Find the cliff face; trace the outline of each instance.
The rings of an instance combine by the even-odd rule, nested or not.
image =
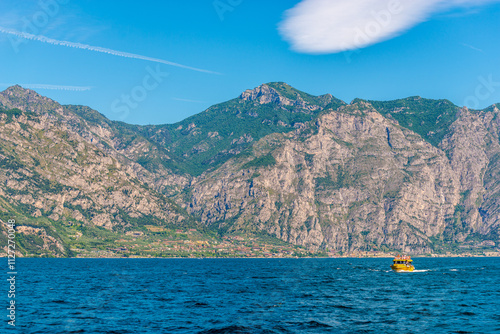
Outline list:
[[[325,114],[307,127],[288,134],[268,136],[253,147],[253,157],[231,160],[218,170],[200,179],[194,184],[189,211],[207,224],[214,224],[229,231],[263,230],[284,240],[314,249],[327,249],[341,251],[385,249],[397,249],[409,252],[421,253],[443,248],[443,244],[459,242],[465,245],[487,240],[498,243],[499,201],[498,157],[500,152],[499,141],[498,111],[496,107],[486,111],[457,110],[458,115],[439,147],[435,147],[411,130],[401,127],[397,121],[384,117],[368,103],[362,101]],[[272,162],[264,166],[252,166],[252,159],[256,160],[267,155]]]
[[[31,219],[46,220],[47,226],[29,228],[21,226],[18,230],[33,246],[52,251],[56,254],[65,254],[63,236],[59,235],[54,225],[71,226],[78,223],[101,227],[119,232],[137,225],[139,218],[143,223],[181,225],[192,221],[177,205],[160,192],[168,181],[182,189],[186,179],[182,176],[174,176],[164,169],[158,168],[155,175],[133,160],[154,150],[154,145],[136,135],[133,139],[120,135],[105,122],[89,122],[74,112],[72,107],[64,107],[31,91],[24,90],[19,87],[13,87],[2,94],[0,100],[5,108],[18,108],[0,112],[0,185],[0,209],[4,222],[14,216],[23,217],[17,224],[29,224]]]
[[[144,224],[167,226],[197,225],[217,230],[219,234],[265,232],[290,243],[305,246],[314,251],[395,250],[418,253],[449,250],[453,247],[471,247],[485,242],[499,246],[500,198],[500,111],[496,105],[480,112],[458,108],[449,102],[415,98],[386,102],[356,100],[348,105],[330,95],[314,97],[282,83],[271,83],[243,92],[239,98],[213,107],[178,124],[161,126],[135,126],[111,121],[89,107],[63,106],[32,91],[16,86],[0,93],[0,185],[0,210],[5,221],[12,214],[23,217],[21,231],[27,241],[56,254],[66,254],[66,237],[57,227],[79,223],[88,226],[100,226],[114,233],[123,233]],[[46,225],[29,226],[33,218]]]
[[[131,127],[143,136],[167,151],[172,160],[166,166],[176,171],[198,176],[204,172],[216,169],[231,158],[249,149],[254,143],[264,136],[274,133],[288,132],[304,126],[308,122],[316,118],[319,113],[330,108],[337,108],[345,103],[328,94],[316,97],[297,90],[284,83],[269,83],[244,92],[237,98],[211,107],[202,113],[190,117],[178,123],[170,125],[136,126]]]
[[[459,205],[456,209],[454,224],[449,229],[459,231],[455,237],[459,241],[464,241],[470,233],[477,233],[483,235],[490,234],[498,240],[498,228],[500,221],[499,211],[500,197],[499,161],[500,155],[500,126],[499,109],[495,106],[485,111],[470,111],[465,108],[460,114],[459,118],[452,124],[449,135],[445,137],[440,146],[450,158],[450,164],[459,183],[461,197]]]

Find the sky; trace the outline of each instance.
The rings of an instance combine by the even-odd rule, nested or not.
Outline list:
[[[268,82],[280,81],[313,95],[330,94],[347,102],[357,98],[376,100],[389,100],[419,95],[427,98],[448,99],[457,105],[478,109],[500,102],[500,1],[494,0],[259,0],[231,0],[163,1],[31,0],[17,1],[2,0],[0,6],[0,91],[15,84],[32,89],[63,104],[78,104],[90,106],[111,119],[136,124],[157,124],[174,123],[202,111],[215,104],[235,98],[244,91]]]

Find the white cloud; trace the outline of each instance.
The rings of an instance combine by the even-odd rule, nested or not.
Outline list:
[[[394,37],[429,18],[433,13],[454,7],[472,7],[500,1],[500,0],[303,0],[293,8],[285,12],[285,17],[279,26],[279,30],[284,39],[288,41],[295,51],[307,53],[333,53],[362,48]]]

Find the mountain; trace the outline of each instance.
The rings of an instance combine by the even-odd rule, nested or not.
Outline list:
[[[5,221],[15,216],[20,225],[20,246],[31,250],[44,249],[57,254],[68,254],[69,235],[81,234],[80,243],[87,237],[90,244],[101,244],[106,242],[107,231],[124,232],[133,226],[150,224],[155,225],[194,225],[195,223],[185,211],[164,193],[157,191],[152,187],[162,188],[165,183],[181,186],[186,181],[180,176],[173,175],[166,169],[157,168],[154,174],[135,162],[146,155],[168,159],[165,153],[150,142],[112,122],[88,108],[61,105],[32,91],[15,86],[0,94],[1,111],[0,176],[0,204],[1,218]],[[81,231],[73,231],[73,225],[82,225]],[[94,240],[101,229],[100,239]]]
[[[203,112],[171,125],[133,126],[131,128],[150,140],[169,151],[173,159],[171,168],[196,176],[208,170],[213,170],[220,166],[230,158],[244,151],[261,138],[272,133],[288,132],[303,127],[305,123],[315,118],[321,111],[331,108],[336,109],[345,103],[335,98],[329,94],[316,97],[295,89],[284,83],[269,83],[244,92],[237,98],[211,107]]]
[[[141,126],[112,121],[89,107],[61,104],[15,85],[0,94],[0,183],[0,219],[16,217],[21,254],[71,256],[92,251],[114,252],[116,244],[124,253],[141,255],[152,251],[161,256],[183,248],[176,243],[194,244],[213,255],[243,237],[237,254],[254,249],[268,249],[259,245],[271,243],[280,247],[302,247],[310,252],[349,253],[356,251],[403,251],[417,254],[493,250],[499,248],[500,200],[500,131],[499,104],[479,111],[461,108],[446,100],[432,100],[414,97],[392,101],[371,101],[356,99],[348,104],[330,95],[312,96],[283,83],[268,83],[242,93],[238,98],[219,104],[176,124]],[[6,242],[5,229],[0,238]]]

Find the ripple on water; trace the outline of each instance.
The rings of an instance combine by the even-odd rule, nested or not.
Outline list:
[[[445,268],[441,259],[415,259],[419,269],[405,275],[396,274],[387,269],[387,259],[224,259],[196,261],[191,260],[131,259],[110,260],[94,259],[19,259],[19,298],[15,302],[25,309],[18,311],[22,334],[45,333],[236,333],[385,333],[399,331],[403,333],[498,333],[500,302],[497,279],[500,275],[500,258],[470,259],[457,258],[447,259]]]

